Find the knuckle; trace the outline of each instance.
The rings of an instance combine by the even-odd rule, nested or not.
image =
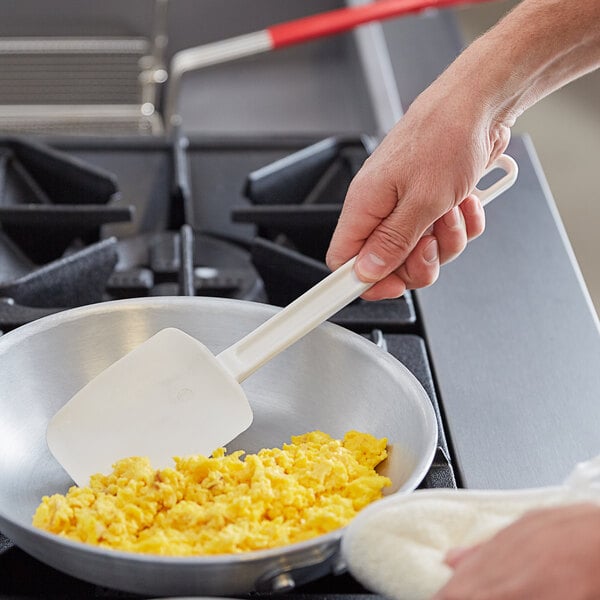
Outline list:
[[[476,238],[483,234],[485,229],[485,221],[482,219],[476,222],[472,227],[469,232],[469,239],[471,240]]]
[[[376,245],[384,255],[396,257],[402,257],[406,256],[413,246],[410,236],[405,233],[401,230],[396,229],[389,223],[384,222],[373,232],[373,237]]]
[[[434,268],[436,269],[431,269],[426,272],[421,281],[419,287],[428,287],[434,284],[438,278],[439,274],[439,268]]]
[[[439,263],[427,264],[419,263],[415,265],[412,261],[408,260],[397,272],[399,275],[405,282],[408,289],[415,289],[429,287],[438,279],[439,273]]]

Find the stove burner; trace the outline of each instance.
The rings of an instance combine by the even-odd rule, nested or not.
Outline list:
[[[265,301],[262,282],[251,262],[249,253],[233,244],[213,236],[193,232],[189,226],[184,226],[180,232],[171,231],[139,235],[120,241],[117,248],[119,259],[114,272],[108,280],[107,291],[112,298],[123,298],[139,296],[190,295],[227,297],[246,300]],[[190,290],[185,289],[184,281],[187,270]],[[184,257],[189,252],[189,258]]]
[[[130,237],[108,238],[108,223],[132,222],[134,209],[130,204],[111,205],[119,196],[115,175],[52,148],[16,138],[7,138],[0,142],[0,333],[60,310],[110,299],[144,296],[185,295],[219,296],[260,301],[266,301],[262,283],[245,249],[217,237],[196,233],[186,224],[184,206],[193,202],[186,175],[185,143],[178,139],[167,147],[176,165],[174,186],[161,198],[174,216],[164,231],[156,231],[161,223],[145,223],[152,231],[136,232]]]

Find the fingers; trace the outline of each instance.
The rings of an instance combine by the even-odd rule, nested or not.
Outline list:
[[[394,273],[404,281],[407,289],[417,289],[430,286],[437,280],[440,266],[454,259],[463,252],[468,242],[481,234],[485,227],[485,215],[480,202],[475,196],[469,196],[459,205],[437,220],[432,229],[433,238],[437,240],[438,254],[435,258],[431,253],[433,248],[428,245],[428,241],[432,236],[424,236],[402,265]],[[377,289],[373,286],[371,297],[375,295]]]
[[[466,246],[467,242],[481,235],[485,228],[485,213],[478,198],[474,196],[468,196],[459,206],[454,208],[435,222],[433,229],[433,233],[438,240],[440,248],[440,264],[445,264],[453,260],[462,253]]]
[[[338,223],[331,240],[326,259],[326,263],[333,271],[352,257],[357,255],[367,239],[380,224],[394,209],[398,201],[398,197],[395,187],[387,183],[388,180],[379,176],[380,167],[372,167],[374,155],[365,162],[359,173],[350,184]],[[364,198],[370,198],[371,202],[365,203]]]
[[[485,227],[485,214],[480,202],[475,196],[469,196],[457,207],[448,212],[435,223],[419,241],[402,265],[389,276],[376,284],[361,296],[367,300],[376,300],[399,297],[407,289],[418,289],[432,285],[438,279],[440,266],[454,259],[463,252],[468,242],[482,234]]]
[[[406,263],[413,252],[420,254],[426,246],[417,247],[424,233],[431,222],[425,215],[421,214],[414,202],[408,202],[397,205],[394,209],[375,229],[368,238],[360,251],[356,264],[356,270],[359,277],[364,281],[378,281],[393,271],[398,272],[398,265]]]
[[[440,266],[439,242],[436,236],[432,235],[426,235],[421,238],[404,263],[395,271],[395,275],[403,281],[407,289],[411,289],[427,287],[433,284],[438,279]],[[374,287],[369,291],[374,291]]]
[[[370,289],[361,296],[364,300],[377,300],[397,298],[403,295],[407,288],[405,283],[397,273],[392,273],[389,276],[373,285]]]
[[[468,239],[465,221],[462,210],[458,207],[454,207],[434,223],[433,233],[438,240],[440,248],[440,263],[443,264],[449,262],[455,258],[465,249]]]
[[[477,196],[473,195],[470,195],[459,205],[464,219],[466,228],[468,241],[475,239],[483,233],[485,229],[485,212],[481,203]]]
[[[437,280],[440,268],[438,242],[434,235],[425,235],[418,243],[405,262],[395,271],[384,279],[377,283],[361,296],[367,300],[379,300],[399,297],[407,289],[412,286],[421,287],[427,287]]]

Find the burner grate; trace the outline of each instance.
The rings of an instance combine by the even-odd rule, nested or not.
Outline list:
[[[88,243],[98,240],[100,226],[106,223],[132,218],[128,208],[115,209],[106,205],[118,196],[116,181],[111,174],[48,147],[14,138],[0,139],[0,222],[3,231],[33,263],[40,265],[59,258],[76,242]]]
[[[258,301],[266,301],[262,283],[246,249],[224,239],[193,231],[186,221],[191,203],[185,139],[177,136],[173,142],[132,148],[126,145],[108,150],[108,166],[118,165],[127,176],[119,177],[91,161],[79,159],[75,154],[18,138],[0,139],[0,327],[0,331],[7,331],[41,317],[64,309],[106,300],[144,296],[189,295],[223,296]],[[145,181],[154,179],[153,165],[165,169],[155,180],[163,185],[146,188]],[[126,181],[126,191],[118,190],[117,181]]]
[[[348,187],[355,173],[367,157],[374,143],[369,137],[357,139],[328,138],[289,155],[249,174],[245,186],[245,194],[253,206],[233,211],[232,217],[235,222],[249,222],[257,225],[259,236],[289,245],[303,254],[323,261]]]

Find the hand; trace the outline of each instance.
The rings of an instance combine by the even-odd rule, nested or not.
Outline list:
[[[454,569],[454,574],[448,583],[431,600],[595,600],[600,598],[600,507],[592,504],[580,504],[530,512],[486,542],[474,547],[450,552],[445,562]]]
[[[485,226],[484,212],[477,198],[469,196],[486,167],[504,151],[510,138],[510,127],[495,122],[491,114],[466,94],[455,95],[446,89],[453,78],[451,74],[441,78],[420,96],[359,170],[349,187],[340,218],[327,255],[327,263],[333,270],[358,253],[356,272],[363,281],[378,282],[362,296],[371,300],[400,296],[405,290],[431,285],[437,278],[440,265],[452,260],[464,250],[468,241],[481,234]]]
[[[475,41],[421,94],[356,175],[349,188],[340,218],[328,251],[327,263],[333,270],[357,254],[356,272],[363,281],[376,283],[362,296],[370,300],[401,295],[405,289],[430,285],[437,277],[440,265],[460,254],[468,241],[482,232],[484,225],[481,209],[472,204],[462,205],[463,201],[473,190],[484,169],[507,147],[513,122],[532,104],[572,80],[600,66],[600,2],[523,0],[494,27]],[[454,215],[462,224],[451,228],[448,213],[458,207]]]

